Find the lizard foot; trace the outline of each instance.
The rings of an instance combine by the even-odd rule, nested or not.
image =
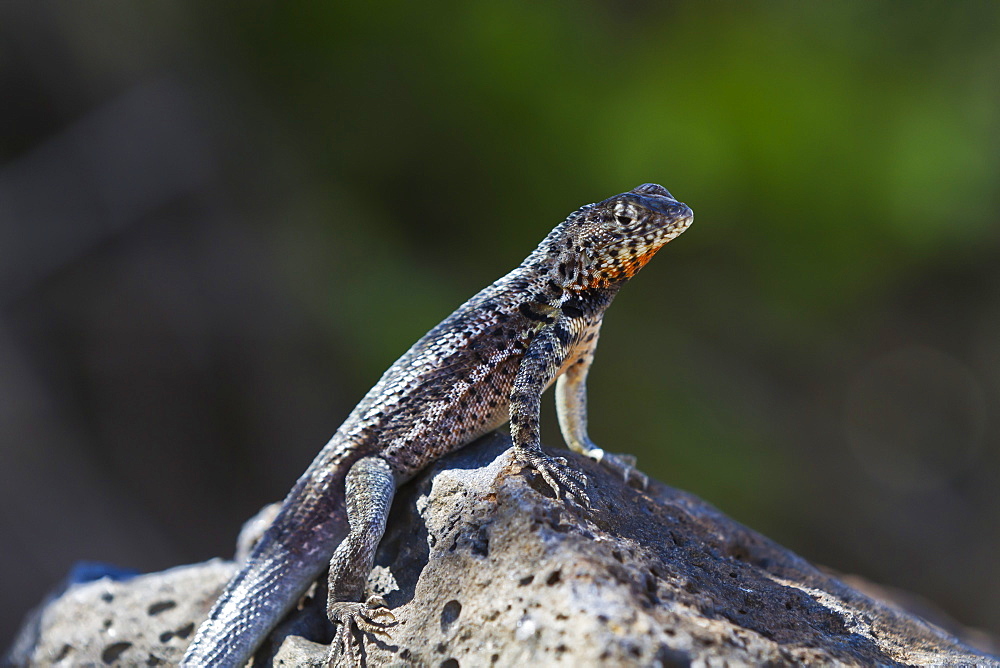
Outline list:
[[[593,448],[585,454],[589,457],[599,463],[612,472],[622,477],[628,486],[634,484],[640,489],[645,491],[648,487],[649,478],[635,467],[637,462],[635,455],[609,453],[599,448]]]
[[[342,668],[363,666],[360,643],[356,638],[355,631],[360,632],[361,636],[369,634],[388,640],[391,636],[385,629],[398,621],[387,607],[384,599],[380,596],[372,596],[364,602],[332,602],[328,607],[328,615],[337,627],[327,663],[329,668]]]
[[[571,494],[579,504],[586,508],[590,508],[590,500],[584,489],[587,483],[585,475],[569,467],[567,460],[562,457],[550,457],[540,452],[520,451],[517,455],[518,460],[524,465],[536,470],[553,490],[557,499],[565,493]]]

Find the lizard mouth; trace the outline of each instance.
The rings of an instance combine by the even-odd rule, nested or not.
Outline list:
[[[686,205],[679,202],[675,202],[670,217],[667,227],[669,231],[668,241],[677,236],[688,228],[693,222],[693,211]]]
[[[693,221],[693,211],[685,204],[678,202],[671,202],[663,206],[653,209],[656,213],[666,218],[666,223],[664,226],[668,232],[667,242],[687,229]]]
[[[693,213],[690,207],[669,197],[654,195],[646,195],[634,193],[627,193],[621,196],[623,200],[637,208],[650,212],[648,223],[649,227],[667,231],[665,241],[669,241],[687,229],[693,221]]]

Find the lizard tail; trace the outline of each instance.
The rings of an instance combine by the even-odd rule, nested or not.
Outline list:
[[[333,474],[314,477],[311,468],[299,480],[283,504],[282,509],[217,600],[207,618],[200,626],[180,665],[186,668],[236,668],[245,664],[272,630],[297,603],[308,588],[327,568],[332,554],[348,532],[348,523],[343,511],[343,472],[350,462],[342,466],[338,461]]]
[[[316,551],[313,559],[303,559],[301,554],[294,556],[277,544],[264,538],[251,555],[246,565],[231,580],[214,605],[207,620],[201,624],[180,665],[186,668],[211,668],[239,667],[248,662],[267,635],[296,604],[311,584],[328,565],[327,551]]]
[[[349,527],[344,511],[344,477],[351,464],[361,455],[357,449],[344,447],[336,435],[295,485],[283,503],[282,508],[238,572],[230,581],[197,631],[180,664],[183,668],[237,668],[247,663],[270,632],[296,604],[309,587],[327,568],[333,552],[348,533]]]

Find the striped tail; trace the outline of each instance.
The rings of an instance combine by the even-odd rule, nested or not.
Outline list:
[[[254,550],[243,569],[234,576],[213,607],[207,620],[201,624],[180,665],[189,668],[239,667],[248,662],[268,634],[295,605],[311,584],[327,568],[330,551],[324,550],[313,550],[311,559],[303,559],[303,555],[291,555],[285,548],[266,538]]]

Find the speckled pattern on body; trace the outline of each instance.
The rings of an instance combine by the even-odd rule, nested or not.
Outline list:
[[[568,446],[643,484],[644,477],[632,468],[630,458],[606,454],[587,437],[585,380],[594,353],[603,314],[619,289],[666,243],[683,232],[694,219],[691,210],[658,184],[644,184],[630,191],[578,209],[552,231],[520,266],[477,294],[427,334],[390,367],[347,418],[283,501],[280,511],[200,627],[181,665],[188,666],[239,666],[249,660],[258,645],[329,565],[329,613],[338,630],[331,649],[331,665],[355,665],[360,661],[358,646],[366,633],[385,634],[392,617],[380,599],[360,600],[396,487],[435,460],[509,421],[520,463],[538,472],[557,493],[588,506],[585,477],[561,459],[544,455],[539,442],[539,411],[542,392],[555,380],[559,425]]]

